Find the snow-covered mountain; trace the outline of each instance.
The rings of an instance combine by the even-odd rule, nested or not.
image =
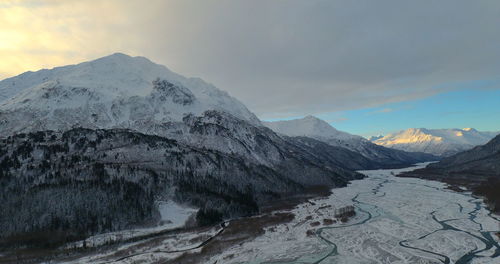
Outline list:
[[[327,122],[310,115],[300,119],[288,120],[284,121],[264,122],[264,125],[279,133],[285,134],[289,136],[307,136],[322,140],[328,141],[333,140],[338,140],[338,142],[355,143],[353,142],[367,141],[360,136],[350,134],[336,129],[329,124]]]
[[[129,128],[145,132],[156,125],[168,122],[178,122],[188,114],[198,115],[207,110],[217,110],[224,111],[254,124],[259,124],[257,117],[235,98],[198,78],[187,78],[172,72],[164,66],[156,64],[143,57],[132,57],[118,53],[92,61],[35,72],[27,72],[15,77],[6,79],[0,82],[0,114],[0,133],[5,133],[45,130],[61,130],[76,126],[95,128]]]
[[[499,132],[482,132],[472,128],[456,129],[436,129],[414,128],[409,129],[390,134],[373,141],[375,143],[387,147],[408,151],[415,151],[428,153],[440,156],[449,156],[465,150],[471,149],[475,146],[485,144],[495,136]]]
[[[336,129],[325,121],[313,116],[307,116],[300,119],[281,121],[267,122],[263,122],[263,124],[278,133],[293,137],[310,137],[321,141],[333,146],[345,148],[358,153],[373,161],[394,165],[410,164],[418,162],[432,160],[433,156],[420,153],[409,153],[379,146],[360,136],[350,134]]]
[[[319,122],[311,131],[322,131],[318,139],[281,135],[264,126],[256,116],[237,100],[200,79],[186,78],[144,58],[114,54],[103,58],[79,64],[26,73],[0,82],[0,169],[0,202],[4,205],[0,211],[0,249],[2,236],[26,232],[76,231],[81,235],[125,228],[130,225],[155,220],[154,200],[163,197],[199,208],[202,222],[216,222],[228,218],[254,213],[269,200],[302,193],[310,187],[320,185],[331,187],[346,186],[350,180],[363,178],[356,170],[403,166],[420,161],[418,156],[376,145],[362,138],[326,127]]]

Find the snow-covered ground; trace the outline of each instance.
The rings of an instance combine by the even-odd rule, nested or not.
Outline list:
[[[322,263],[500,263],[500,251],[499,240],[493,233],[500,230],[499,216],[491,215],[480,199],[472,198],[469,193],[458,193],[448,190],[443,183],[411,178],[398,178],[393,175],[413,168],[406,169],[361,171],[369,178],[353,182],[347,187],[333,190],[333,194],[329,197],[302,204],[292,211],[297,216],[292,222],[267,228],[266,233],[252,241],[234,246],[221,255],[215,256],[208,263]],[[357,215],[348,222],[343,224],[339,222],[329,225],[324,224],[323,219],[333,219],[333,209],[349,204],[355,206]]]
[[[192,208],[182,206],[178,204],[173,201],[169,200],[170,201],[160,201],[157,203],[160,214],[161,215],[162,227],[170,229],[184,226],[189,217],[196,213],[199,210]]]
[[[264,234],[249,241],[236,243],[204,263],[244,263],[248,264],[293,263],[350,263],[481,263],[496,264],[500,263],[500,249],[499,240],[494,233],[500,231],[500,217],[489,212],[481,199],[474,198],[467,192],[458,193],[447,189],[443,183],[419,179],[395,177],[398,173],[425,166],[421,164],[417,167],[401,169],[361,171],[367,178],[355,181],[345,188],[333,189],[333,194],[328,197],[315,199],[299,205],[291,211],[295,215],[295,219],[287,223],[266,227]],[[207,239],[222,232],[221,226],[202,231],[178,233],[159,238],[153,238],[123,245],[118,248],[75,260],[74,263],[164,263],[182,263],[177,260],[182,254],[199,252]],[[335,218],[335,209],[354,204],[357,214],[345,223]]]
[[[161,219],[161,220],[158,226],[147,228],[138,228],[119,231],[100,234],[90,237],[85,240],[85,247],[96,247],[110,242],[123,241],[136,237],[149,235],[185,226],[188,219],[196,213],[198,209],[187,207],[176,203],[173,201],[170,200],[166,201],[158,201],[157,204]],[[84,241],[78,241],[64,246],[68,248],[82,247],[84,245]]]
[[[95,264],[114,263],[164,263],[179,257],[187,251],[191,253],[198,252],[202,249],[203,242],[219,233],[222,228],[218,226],[198,232],[184,232],[139,241],[125,244],[111,250],[104,251],[70,261],[64,261],[58,263],[91,263]]]

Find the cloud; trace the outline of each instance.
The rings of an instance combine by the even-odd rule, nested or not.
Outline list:
[[[240,99],[262,118],[276,118],[380,106],[384,104],[426,97],[444,91],[457,89],[454,84],[474,80],[498,80],[500,76],[500,16],[500,2],[492,1],[298,1],[231,1],[227,0],[213,1],[140,1],[136,0],[70,1],[10,1],[0,5],[0,73],[5,77],[25,71],[83,61],[118,51],[147,57],[183,75],[201,77]]]

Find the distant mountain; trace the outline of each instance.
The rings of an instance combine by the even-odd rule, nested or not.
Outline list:
[[[456,186],[466,186],[470,188],[477,194],[485,196],[489,201],[490,206],[495,211],[500,213],[500,134],[486,144],[451,156],[443,159],[439,162],[428,165],[426,168],[406,173],[400,176],[411,177],[415,177],[443,181]]]
[[[307,116],[301,119],[283,121],[267,122],[263,122],[263,124],[278,133],[293,137],[310,137],[326,143],[332,146],[345,148],[362,155],[369,160],[388,166],[402,166],[424,161],[436,160],[437,158],[432,155],[421,153],[411,153],[379,146],[360,136],[350,134],[336,129],[326,122],[313,116]]]
[[[442,156],[449,156],[465,150],[471,149],[475,146],[484,144],[490,140],[500,132],[484,132],[478,131],[472,128],[456,129],[436,129],[414,128],[409,129],[390,134],[372,141],[377,144],[383,146],[406,151],[414,151],[427,153]]]
[[[326,140],[338,140],[339,144],[346,142],[355,142],[364,140],[361,136],[353,135],[336,129],[329,124],[325,121],[313,116],[309,115],[305,117],[300,119],[299,119],[269,122],[263,122],[263,124],[270,128],[279,133],[285,134],[289,136],[308,136],[319,139]]]

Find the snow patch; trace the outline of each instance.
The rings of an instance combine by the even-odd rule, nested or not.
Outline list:
[[[190,216],[196,213],[198,209],[191,208],[179,205],[173,201],[169,200],[170,201],[161,201],[157,202],[159,211],[161,216],[161,222],[162,222],[161,226],[165,228],[170,229],[181,227],[185,225]]]

